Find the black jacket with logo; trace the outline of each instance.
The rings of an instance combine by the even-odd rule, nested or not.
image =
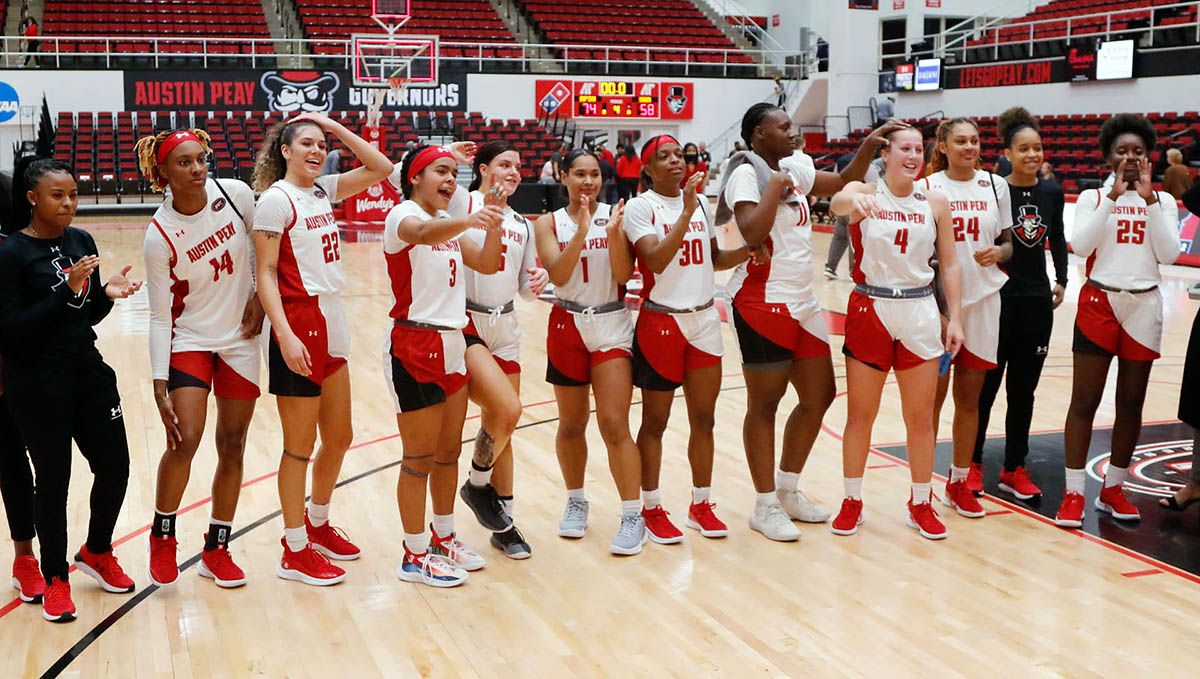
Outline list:
[[[1062,219],[1064,200],[1062,189],[1057,183],[1039,178],[1036,185],[1028,187],[1009,185],[1013,215],[1012,239],[1013,256],[1003,267],[1010,278],[1001,290],[1002,296],[1047,297],[1052,295],[1045,257],[1046,241],[1049,241],[1055,274],[1055,281],[1065,287],[1067,282],[1067,247]]]

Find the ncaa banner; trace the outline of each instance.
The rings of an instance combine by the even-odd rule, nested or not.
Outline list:
[[[124,73],[124,111],[177,109],[273,111],[281,113],[324,112],[365,108],[371,99],[372,89],[354,87],[349,72],[334,70],[131,70]],[[465,111],[467,79],[464,72],[441,71],[438,87],[425,89],[410,88],[398,99],[389,92],[383,107],[387,111]]]
[[[0,127],[20,125],[22,121],[20,111],[22,107],[31,107],[33,118],[24,120],[27,125],[31,123],[36,126],[43,95],[47,95],[47,102],[53,115],[63,111],[124,111],[124,101],[120,94],[123,75],[121,71],[81,71],[61,70],[17,69],[13,70],[0,70]]]

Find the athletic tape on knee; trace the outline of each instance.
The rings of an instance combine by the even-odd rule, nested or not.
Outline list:
[[[286,450],[282,450],[282,454],[284,457],[293,459],[307,464],[311,462],[311,456],[301,456],[290,452]]]

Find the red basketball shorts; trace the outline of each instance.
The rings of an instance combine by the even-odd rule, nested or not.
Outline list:
[[[944,345],[941,338],[941,322],[936,301],[933,296],[914,299],[878,299],[853,291],[848,302],[845,339],[843,353],[881,371],[909,369],[944,355]]]
[[[830,355],[829,334],[823,311],[815,298],[805,302],[786,303],[744,302],[734,299],[732,304],[735,335],[744,366],[789,363],[796,360]]]
[[[389,390],[397,413],[410,412],[445,402],[446,398],[464,387],[468,381],[465,362],[466,343],[462,332],[458,330],[447,331],[394,325],[385,344],[383,359]]]
[[[255,399],[260,396],[259,379],[261,360],[260,343],[252,340],[218,352],[192,351],[173,353],[170,358],[170,370],[168,380],[168,391],[189,387],[201,388],[210,391],[218,398],[243,399]]]
[[[673,390],[683,385],[685,372],[720,364],[723,353],[720,316],[714,306],[700,311],[678,314],[649,311],[644,308],[638,314],[632,352],[633,384],[639,388],[655,390]]]
[[[348,324],[339,295],[322,295],[305,298],[284,298],[283,303],[284,313],[293,332],[307,349],[311,363],[311,375],[302,376],[292,371],[284,361],[274,330],[270,332],[268,351],[269,392],[278,396],[314,397],[321,395],[321,387],[326,377],[345,365],[349,356],[350,336]]]
[[[563,386],[585,386],[591,383],[591,369],[608,360],[630,357],[634,329],[631,314],[626,309],[603,314],[575,314],[555,305],[550,312],[547,339],[547,383]]]
[[[1161,340],[1163,321],[1163,300],[1159,289],[1139,293],[1106,291],[1086,283],[1081,289],[1076,318],[1073,350],[1115,356],[1129,360],[1150,361],[1160,357]]]

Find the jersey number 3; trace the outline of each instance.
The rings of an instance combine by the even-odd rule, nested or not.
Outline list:
[[[213,258],[208,261],[213,268],[213,282],[217,282],[220,278],[223,271],[230,276],[234,273],[233,262],[230,252],[226,251],[222,256]]]
[[[1116,239],[1118,244],[1129,244],[1140,245],[1144,242],[1146,223],[1145,221],[1134,221],[1121,219],[1117,223],[1118,227]]]

